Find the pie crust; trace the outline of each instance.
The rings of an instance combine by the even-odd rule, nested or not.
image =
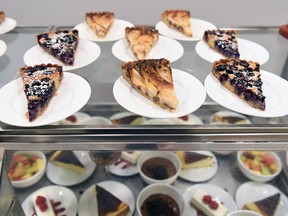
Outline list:
[[[0,25],[5,19],[5,12],[4,11],[0,11]]]

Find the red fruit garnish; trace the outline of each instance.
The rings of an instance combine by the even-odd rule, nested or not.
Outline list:
[[[203,202],[207,204],[211,203],[212,199],[213,198],[209,195],[205,195],[205,197],[204,195],[202,199],[203,201]]]
[[[219,204],[217,202],[213,201],[211,201],[211,203],[209,205],[211,209],[216,210],[218,208]]]
[[[65,119],[73,123],[77,121],[76,117],[73,115],[70,116]]]
[[[39,209],[40,207],[41,212],[45,212],[48,208],[47,204],[46,203],[42,203],[39,205]]]
[[[181,119],[185,121],[188,121],[189,118],[188,115],[184,115],[186,116],[178,117]]]
[[[42,196],[37,196],[36,200],[36,204],[39,205],[43,203],[46,203],[46,198]]]

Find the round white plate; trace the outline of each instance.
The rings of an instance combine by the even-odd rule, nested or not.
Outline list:
[[[193,212],[189,215],[193,216],[197,216],[197,214],[194,208],[190,205],[191,199],[193,195],[196,191],[199,187],[200,188],[205,191],[210,195],[216,200],[222,202],[228,210],[228,213],[234,211],[238,209],[236,204],[232,196],[223,189],[215,185],[209,184],[197,184],[192,186],[185,191],[183,195],[186,207],[186,211]]]
[[[199,108],[203,103],[205,101],[206,95],[205,89],[200,81],[192,75],[183,71],[176,69],[172,69],[173,73],[174,89],[177,97],[179,101],[178,107],[174,113],[166,110],[156,105],[152,102],[147,99],[143,96],[136,90],[121,76],[115,83],[113,87],[113,93],[116,100],[120,105],[130,111],[138,114],[144,116],[152,118],[163,118],[180,117],[191,113]]]
[[[281,194],[280,199],[280,203],[274,215],[275,216],[281,216],[286,215],[284,214],[288,212],[288,200],[286,196],[277,188],[269,184],[252,182],[251,180],[251,182],[247,182],[239,186],[239,187],[236,192],[235,199],[237,204],[240,210],[244,205],[244,204],[260,200],[275,194],[279,192]]]
[[[118,159],[114,165],[109,166],[109,172],[115,175],[120,176],[131,176],[135,175],[139,173],[139,171],[136,165],[131,164],[126,161],[122,159]]]
[[[7,46],[5,42],[1,40],[0,41],[0,57],[6,52],[7,48]]]
[[[76,120],[77,121],[73,122],[67,119],[68,118],[63,119],[60,121],[59,122],[60,125],[78,125],[83,124],[83,122],[88,120],[92,118],[90,115],[84,112],[79,112],[81,111],[77,112],[71,115],[72,116],[74,116]]]
[[[287,98],[288,86],[288,81],[272,73],[261,70],[261,78],[263,83],[262,88],[264,96],[266,96],[265,103],[266,101],[266,107],[265,112],[254,108],[249,105],[233,93],[227,89],[210,73],[207,77],[204,84],[208,95],[216,102],[225,107],[231,110],[244,114],[253,116],[264,117],[277,117],[284,116],[288,114],[288,102]]]
[[[128,205],[130,210],[126,216],[132,216],[135,208],[135,200],[133,195],[130,189],[125,185],[121,183],[114,181],[103,181],[96,184],[102,187],[109,192],[119,199],[124,202]],[[98,211],[96,203],[96,196],[94,188],[95,186],[93,185],[87,189],[82,195],[80,198],[79,203],[78,215],[81,216],[89,216],[94,215]]]
[[[87,151],[73,151],[76,156],[79,160],[84,166],[86,171],[82,174],[77,173],[63,168],[55,165],[48,161],[47,165],[46,174],[49,180],[55,184],[61,185],[64,186],[70,186],[78,184],[82,182],[92,175],[96,167],[96,165],[90,158]]]
[[[101,38],[97,37],[96,33],[93,32],[87,24],[86,22],[81,23],[74,27],[74,29],[77,29],[79,33],[79,37],[82,39],[90,40],[91,41],[104,42],[113,41],[121,39],[125,37],[125,28],[127,27],[131,27],[135,26],[131,23],[127,21],[116,19],[115,19],[113,24],[111,26],[105,38]]]
[[[268,61],[269,57],[269,52],[262,46],[254,42],[244,39],[238,38],[238,46],[241,60],[242,59],[250,60],[252,61],[256,61],[261,65],[262,65]],[[224,56],[215,51],[209,47],[207,43],[202,40],[196,44],[196,45],[195,49],[198,55],[204,59],[212,63],[221,59],[225,58]]]
[[[4,21],[0,24],[0,35],[8,32],[12,30],[16,27],[17,23],[14,19],[6,17]]]
[[[177,41],[173,39],[159,35],[159,39],[158,40],[147,56],[146,59],[152,59],[165,58],[169,60],[171,62],[173,62],[181,58],[184,52],[183,46]],[[132,61],[136,60],[131,50],[128,46],[128,44],[125,38],[114,43],[112,47],[112,52],[114,56],[120,60],[125,62]]]
[[[101,52],[101,50],[99,46],[94,42],[89,41],[85,40],[79,40],[79,43],[76,51],[74,64],[73,66],[69,66],[65,65],[54,57],[46,52],[38,45],[36,45],[25,52],[24,57],[24,61],[26,65],[30,65],[30,66],[38,64],[49,63],[62,65],[64,70],[66,71],[73,70],[83,67],[90,64],[96,60],[99,56]]]
[[[23,209],[25,213],[25,215],[33,215],[33,202],[32,197],[34,193],[42,191],[52,200],[56,202],[59,201],[61,202],[61,205],[58,207],[67,209],[60,215],[73,216],[77,216],[78,204],[76,196],[72,190],[68,188],[60,186],[52,185],[51,185],[39,189],[31,194],[23,201],[22,206]]]
[[[159,21],[156,25],[155,27],[159,32],[161,34],[168,37],[179,40],[188,41],[194,41],[201,40],[206,30],[217,29],[217,27],[213,24],[209,22],[199,19],[194,18],[190,18],[192,34],[192,37],[185,36],[185,35],[173,29],[168,27],[163,21]]]
[[[91,88],[88,82],[83,78],[77,75],[68,72],[64,72],[64,76],[62,82],[58,88],[57,95],[53,97],[46,111],[42,115],[32,122],[29,122],[28,118],[26,118],[27,108],[27,100],[24,93],[23,86],[23,82],[21,78],[12,81],[0,89],[0,99],[1,103],[0,110],[0,121],[12,125],[17,126],[30,127],[46,125],[63,119],[71,115],[79,110],[86,104],[90,97],[91,92]]]
[[[182,169],[180,172],[179,176],[184,179],[188,181],[195,182],[201,182],[206,181],[212,178],[216,173],[218,169],[218,163],[217,159],[213,153],[209,151],[194,151],[196,152],[205,155],[212,156],[213,158],[213,166],[209,167],[200,168],[188,169]]]

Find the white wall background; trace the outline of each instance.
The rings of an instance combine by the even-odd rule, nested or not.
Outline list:
[[[150,0],[0,0],[0,8],[6,12],[7,16],[16,20],[19,26],[45,26],[49,25],[68,26],[73,26],[84,21],[84,13],[91,11],[101,11],[105,10],[114,12],[117,18],[126,20],[138,25],[154,25],[159,21],[161,12],[167,9],[185,9],[190,10],[192,17],[206,20],[211,22],[220,27],[237,27],[260,26],[278,26],[282,24],[288,23],[288,0],[217,0]]]

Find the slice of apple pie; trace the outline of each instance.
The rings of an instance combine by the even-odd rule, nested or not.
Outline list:
[[[114,13],[110,12],[89,12],[91,13],[86,13],[85,18],[87,24],[94,33],[100,38],[105,38],[111,26],[115,19],[115,17]]]
[[[5,19],[5,12],[0,10],[0,25]]]
[[[191,23],[190,18],[190,11],[184,10],[165,10],[161,15],[161,20],[169,27],[180,32],[189,37],[192,37]]]
[[[125,32],[125,37],[128,43],[128,45],[136,59],[141,60],[145,59],[158,40],[159,35],[158,30],[152,29],[153,28],[141,27],[126,27]]]
[[[176,111],[178,104],[178,100],[175,93],[172,75],[172,71],[170,67],[170,62],[166,59],[163,58],[159,59],[154,59],[140,60],[126,63],[122,64],[122,74],[125,80],[134,88],[145,97],[151,101],[155,104],[163,108],[172,112]]]

